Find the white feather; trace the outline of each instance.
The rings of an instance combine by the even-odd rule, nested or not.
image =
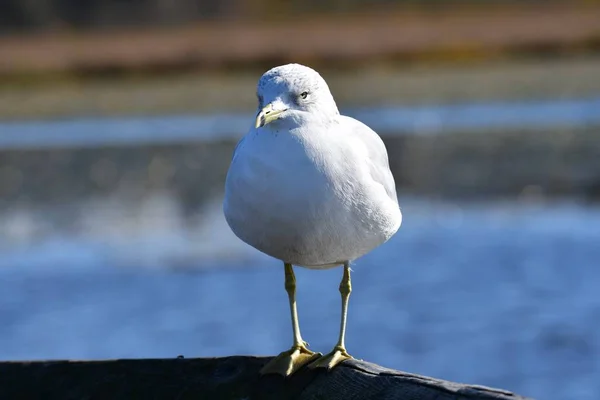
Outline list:
[[[236,147],[226,181],[224,208],[225,217],[233,232],[242,240],[261,251],[285,262],[312,268],[325,268],[356,259],[388,240],[400,228],[402,217],[397,199],[394,180],[389,168],[387,152],[381,139],[375,132],[357,120],[340,115],[326,83],[319,74],[310,68],[294,64],[269,70],[259,81],[258,94],[264,102],[283,101],[289,109],[277,120],[257,129],[252,128]],[[309,96],[303,101],[297,94],[309,91]]]

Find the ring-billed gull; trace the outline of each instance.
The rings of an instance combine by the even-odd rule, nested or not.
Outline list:
[[[364,124],[352,118],[341,115],[325,80],[313,69],[296,63],[272,68],[260,78],[257,88],[258,112],[255,125],[241,140],[234,151],[225,186],[224,214],[231,229],[240,239],[264,253],[283,261],[285,270],[285,286],[289,299],[293,330],[293,347],[272,360],[261,370],[261,374],[276,373],[288,376],[303,366],[332,368],[342,361],[351,357],[346,351],[344,342],[348,301],[351,290],[350,261],[362,256],[388,240],[400,228],[402,217],[397,198],[394,179],[390,170],[386,148],[378,135]],[[332,352],[324,356],[309,350],[300,333],[295,296],[296,283],[292,265],[320,269],[343,265],[345,271],[339,288],[342,298],[342,312],[339,339]]]

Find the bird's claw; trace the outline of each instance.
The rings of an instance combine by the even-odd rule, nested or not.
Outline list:
[[[289,350],[281,353],[264,366],[260,371],[260,375],[273,374],[278,374],[287,377],[294,373],[304,366],[318,359],[323,354],[313,352],[303,345],[299,346],[294,346]]]
[[[311,369],[321,368],[325,368],[329,371],[330,370],[345,360],[354,358],[348,354],[344,347],[336,346],[333,351],[319,358],[313,362],[308,366]]]

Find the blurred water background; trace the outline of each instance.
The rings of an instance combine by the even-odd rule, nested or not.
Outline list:
[[[295,60],[317,67],[328,81],[342,111],[368,123],[381,134],[387,145],[404,215],[403,227],[391,241],[355,262],[347,341],[350,354],[385,366],[451,380],[500,387],[540,399],[600,399],[600,207],[600,30],[600,4],[595,1],[380,1],[290,2],[287,6],[265,0],[216,2],[191,0],[122,2],[105,0],[49,3],[30,0],[3,2],[0,11],[0,359],[95,359],[125,357],[206,357],[238,354],[273,355],[290,346],[291,329],[281,264],[242,243],[228,229],[221,212],[223,182],[234,145],[253,121],[255,84],[264,69]],[[328,351],[337,337],[340,270],[316,271],[297,270],[301,327],[313,350]]]

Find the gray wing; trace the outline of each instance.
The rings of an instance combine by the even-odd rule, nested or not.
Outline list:
[[[370,172],[373,180],[383,186],[387,194],[394,202],[398,203],[396,188],[394,178],[389,167],[389,161],[386,147],[379,135],[365,124],[353,118],[345,116],[339,116],[343,120],[343,124],[350,128],[348,134],[361,141],[368,152],[370,163]]]

